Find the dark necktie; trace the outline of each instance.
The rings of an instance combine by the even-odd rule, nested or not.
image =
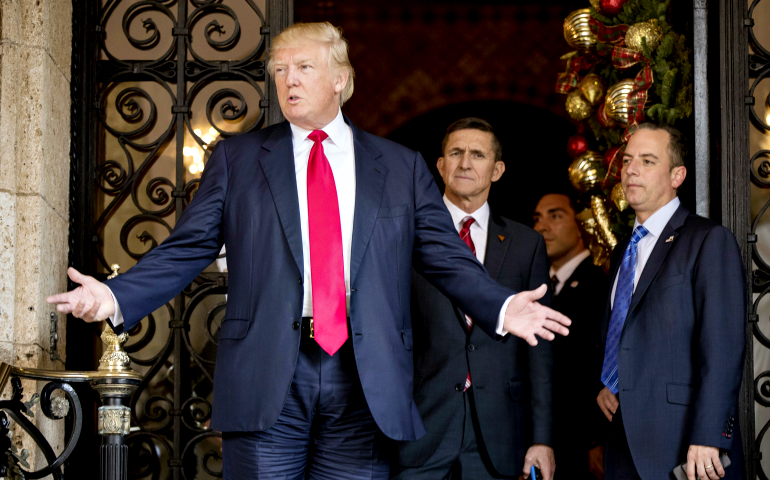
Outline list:
[[[346,295],[342,238],[337,192],[331,167],[325,155],[322,143],[328,136],[324,131],[316,130],[307,137],[314,142],[309,156],[307,180],[308,217],[312,291],[314,338],[324,351],[332,355],[344,344],[348,337],[346,314]]]
[[[555,296],[556,293],[556,289],[559,283],[558,277],[557,277],[555,273],[550,279],[551,283],[552,291]]]
[[[618,273],[618,278],[605,347],[605,353],[601,376],[602,383],[615,395],[618,391],[618,348],[620,338],[634,292],[634,283],[637,254],[637,243],[649,232],[641,225],[634,230],[631,239],[624,253]]]
[[[474,255],[476,254],[475,246],[470,235],[470,227],[476,221],[472,216],[468,216],[463,220],[463,224],[459,234],[461,238],[471,250]],[[470,372],[468,372],[463,391],[466,391],[471,385],[471,379]],[[467,315],[465,315],[466,324],[469,331],[472,329],[473,323],[472,319]]]

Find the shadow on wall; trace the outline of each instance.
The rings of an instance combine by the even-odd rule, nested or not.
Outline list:
[[[501,215],[530,226],[532,212],[541,195],[556,189],[570,188],[567,170],[571,160],[566,152],[566,140],[575,133],[575,128],[569,121],[546,110],[519,103],[506,101],[472,101],[445,106],[414,118],[392,132],[387,138],[420,152],[425,159],[443,193],[444,186],[436,168],[436,161],[441,155],[441,143],[447,127],[455,121],[465,117],[475,116],[488,121],[493,127],[502,145],[503,159],[506,164],[506,171],[502,178],[492,186],[489,203]]]

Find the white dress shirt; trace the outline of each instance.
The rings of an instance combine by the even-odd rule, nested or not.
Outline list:
[[[340,110],[334,120],[322,129],[328,136],[322,143],[333,174],[337,192],[343,248],[346,296],[346,309],[350,311],[350,260],[354,217],[356,184],[355,171],[354,143],[351,129],[344,121]],[[304,292],[302,316],[307,317],[313,316],[312,297],[312,285],[310,256],[307,190],[307,170],[310,151],[314,143],[306,137],[313,131],[303,129],[290,123],[293,139],[295,168],[300,214],[304,264],[303,281]]]
[[[551,278],[555,275],[557,279],[557,283],[554,289],[554,295],[558,295],[564,286],[566,281],[568,280],[583,260],[589,256],[590,252],[586,249],[579,253],[560,267],[557,272],[551,265],[549,275]]]
[[[476,251],[476,257],[480,263],[484,263],[486,248],[490,210],[488,203],[486,202],[475,212],[468,214],[455,205],[444,195],[443,200],[452,218],[454,226],[459,233],[466,218],[473,217],[475,221],[470,228],[470,235]]]
[[[465,212],[455,205],[444,195],[443,199],[451,216],[458,235],[466,218],[470,216],[474,218],[474,222],[470,228],[470,236],[475,248],[476,257],[480,263],[484,263],[486,249],[490,211],[487,201],[477,210],[469,214]],[[502,336],[508,334],[503,330],[504,318],[508,304],[515,295],[511,295],[504,303],[499,314],[496,333]]]
[[[677,196],[654,213],[641,225],[636,219],[634,225],[634,230],[640,225],[644,226],[648,232],[637,244],[637,255],[634,279],[634,292],[645,266],[663,230],[680,205],[680,201]],[[614,304],[615,293],[618,279],[616,274],[613,284],[611,296],[611,308]]]

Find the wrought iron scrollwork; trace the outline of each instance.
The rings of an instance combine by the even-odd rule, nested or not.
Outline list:
[[[94,9],[96,25],[91,28],[97,41],[94,95],[89,106],[94,110],[97,162],[93,170],[97,199],[89,236],[97,247],[95,255],[103,272],[114,262],[130,266],[166,239],[198,189],[201,172],[219,139],[263,127],[268,117],[266,50],[270,36],[279,33],[281,25],[268,26],[263,8],[254,0],[106,0]],[[221,478],[221,457],[216,441],[219,434],[208,429],[218,329],[226,305],[227,273],[208,269],[167,306],[144,319],[132,333],[125,349],[134,365],[142,369],[143,377],[130,403],[133,431],[125,438],[131,460],[130,478]]]
[[[763,252],[759,242],[762,229],[761,224],[767,222],[766,214],[770,205],[770,198],[762,205],[752,222],[750,234],[750,249],[753,266],[751,277],[751,284],[755,299],[749,309],[749,318],[752,324],[753,335],[760,347],[770,349],[770,332],[763,332],[759,319],[760,305],[770,291],[770,263],[763,256]],[[756,34],[754,26],[754,12],[761,0],[754,0],[749,7],[747,21],[749,45],[752,51],[749,57],[749,76],[752,81],[748,98],[753,99],[749,109],[751,123],[756,130],[766,136],[770,132],[769,115],[764,116],[759,114],[755,105],[763,105],[766,112],[770,112],[770,94],[765,98],[756,98],[763,82],[770,81],[770,50],[762,44]],[[765,148],[756,150],[750,159],[751,179],[754,185],[762,189],[770,189],[770,150]],[[770,408],[770,371],[764,371],[755,376],[754,385],[754,399],[757,405]],[[770,426],[769,420],[759,430],[754,442],[755,452],[752,452],[758,477],[763,480],[768,480],[768,473],[764,469],[759,454],[770,440],[765,438]],[[767,244],[768,239],[763,238],[761,243]]]
[[[26,416],[30,414],[29,403],[22,403],[23,392],[21,382],[18,377],[13,377],[11,381],[13,390],[10,400],[0,401],[0,476],[14,478],[11,474],[10,470],[17,468],[25,478],[30,479],[42,478],[50,475],[57,480],[61,480],[63,476],[61,467],[73,451],[80,437],[82,426],[82,410],[79,398],[72,387],[67,383],[52,381],[48,383],[43,387],[40,397],[41,410],[46,417],[53,420],[63,420],[67,415],[71,418],[73,427],[64,449],[60,455],[56,455],[51,445],[36,426]],[[7,441],[9,430],[9,417],[20,426],[30,437],[32,441],[42,453],[45,458],[47,465],[38,471],[30,471],[20,467],[12,460],[8,460],[13,455],[11,451],[11,443]],[[63,397],[52,395],[57,391],[63,392]],[[33,399],[38,398],[36,393]]]

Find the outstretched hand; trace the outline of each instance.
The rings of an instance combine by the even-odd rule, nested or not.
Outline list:
[[[81,318],[87,322],[102,321],[115,314],[115,307],[112,295],[108,287],[103,283],[90,276],[84,275],[70,266],[67,272],[70,279],[81,286],[71,291],[50,296],[45,300],[50,304],[57,304],[57,311],[64,313],[70,313],[77,318]]]
[[[548,341],[555,339],[555,333],[567,336],[569,332],[567,326],[571,325],[571,320],[562,314],[537,302],[548,290],[544,283],[537,290],[521,292],[515,295],[509,303],[505,313],[503,325],[504,330],[523,339],[533,346],[537,345],[536,335]]]

